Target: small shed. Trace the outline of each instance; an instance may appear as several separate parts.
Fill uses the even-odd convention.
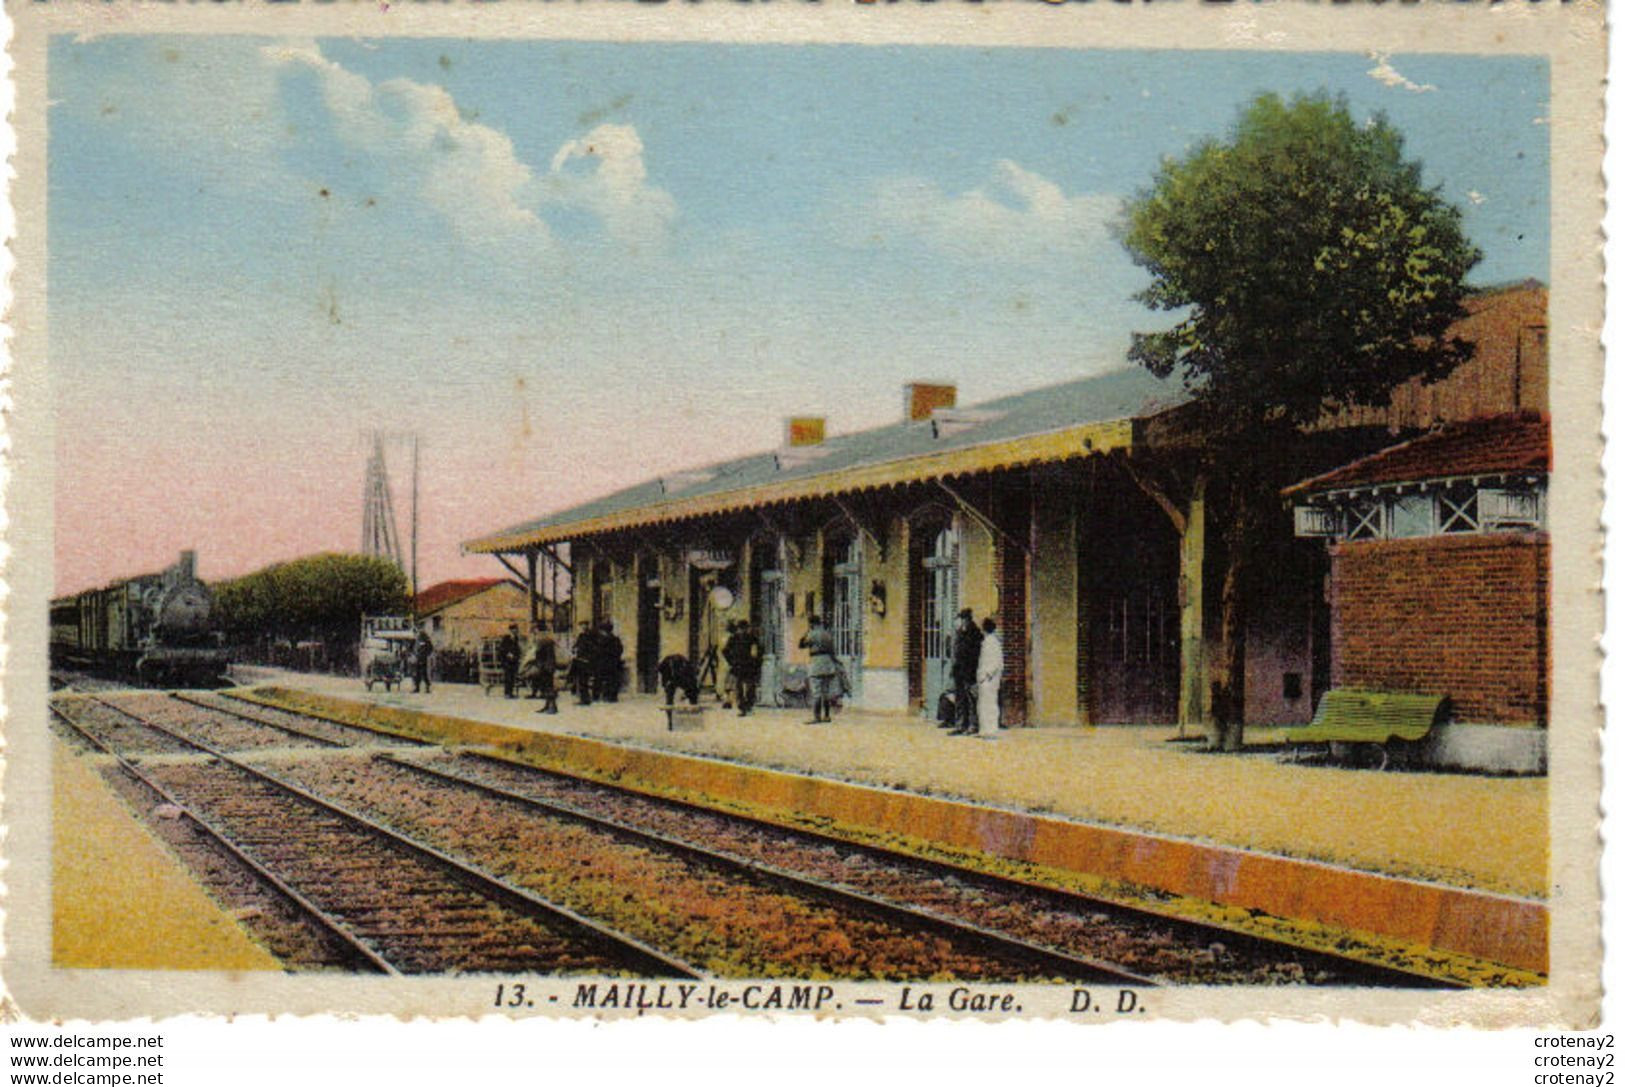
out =
[[[1287,488],[1297,535],[1327,540],[1331,567],[1327,590],[1332,626],[1332,688],[1448,697],[1452,721],[1431,739],[1438,761],[1490,769],[1536,769],[1544,764],[1544,728],[1548,715],[1550,566],[1545,503],[1551,456],[1549,418],[1521,412],[1447,426]]]

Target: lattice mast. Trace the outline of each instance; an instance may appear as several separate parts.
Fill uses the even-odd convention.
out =
[[[362,538],[362,554],[384,558],[405,569],[384,454],[384,439],[381,432],[373,432],[373,449],[366,468]]]

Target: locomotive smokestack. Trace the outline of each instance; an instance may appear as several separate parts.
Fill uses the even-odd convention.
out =
[[[181,578],[188,581],[196,580],[196,550],[182,550],[177,565],[177,571]]]

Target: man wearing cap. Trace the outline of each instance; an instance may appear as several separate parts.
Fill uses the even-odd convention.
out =
[[[959,611],[953,637],[950,676],[955,692],[956,726],[949,734],[957,736],[975,733],[977,726],[977,687],[982,639],[981,631],[976,626],[971,609],[966,608]]]
[[[798,643],[809,651],[810,660],[808,674],[814,716],[811,723],[827,723],[831,721],[832,706],[840,676],[840,668],[835,656],[835,641],[832,633],[825,625],[821,616],[814,614],[809,616],[809,631]]]
[[[497,650],[497,659],[502,673],[505,698],[512,699],[516,697],[515,687],[521,655],[521,649],[518,636],[518,626],[512,623],[499,642]]]

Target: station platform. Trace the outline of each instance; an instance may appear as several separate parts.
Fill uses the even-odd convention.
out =
[[[53,753],[52,961],[57,967],[109,969],[279,970],[281,964],[251,940],[233,918],[212,901],[191,878],[180,861],[143,827],[101,778],[88,759],[57,743]]]
[[[353,678],[255,670],[244,677],[271,698],[354,715],[442,740],[508,747],[540,762],[566,763],[592,774],[799,821],[903,838],[928,849],[967,851],[1236,908],[1367,932],[1543,973],[1546,953],[1547,780],[1346,769],[1284,762],[1279,746],[1263,742],[1242,754],[1208,754],[1196,744],[1170,742],[1169,727],[1031,728],[1004,730],[996,741],[952,736],[920,717],[844,710],[832,724],[811,725],[807,710],[760,709],[744,719],[711,700],[692,727],[670,732],[659,699],[636,695],[583,707],[562,696],[557,715],[537,713],[539,704],[466,685],[438,684],[432,693],[368,691]]]

